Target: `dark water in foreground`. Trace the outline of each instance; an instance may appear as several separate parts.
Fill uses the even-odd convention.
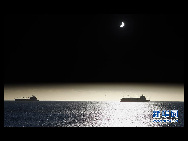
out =
[[[73,102],[67,101],[52,101],[28,102],[24,102],[4,101],[4,127],[156,127],[160,126],[165,127],[184,127],[184,102],[109,102],[87,101],[71,101]],[[153,122],[153,110],[160,110],[162,115],[162,110],[178,110],[178,122],[174,123]]]

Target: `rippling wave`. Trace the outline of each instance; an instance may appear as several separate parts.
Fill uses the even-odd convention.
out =
[[[87,101],[52,101],[28,102],[24,102],[4,101],[4,127],[140,127],[177,126],[184,126],[184,102],[109,102]],[[153,110],[178,110],[178,123],[169,123],[153,122]]]

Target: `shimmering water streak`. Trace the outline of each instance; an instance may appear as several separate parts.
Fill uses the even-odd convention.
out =
[[[4,126],[7,127],[139,127],[175,126],[184,126],[184,102],[108,102],[86,101],[72,102],[64,101],[59,102],[4,102]],[[178,110],[179,113],[178,122],[174,123],[153,122],[153,110]]]

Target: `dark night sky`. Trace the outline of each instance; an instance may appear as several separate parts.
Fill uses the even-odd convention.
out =
[[[52,14],[36,15],[27,14],[19,15],[13,14],[4,16],[4,83],[30,83],[81,82],[171,82],[184,83],[184,15],[178,14],[69,14]],[[123,20],[127,24],[122,30],[119,26]]]

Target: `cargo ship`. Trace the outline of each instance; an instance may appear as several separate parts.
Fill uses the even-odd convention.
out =
[[[40,101],[35,97],[37,96],[32,95],[32,97],[24,98],[24,97],[20,99],[15,99],[15,101]]]
[[[122,102],[149,102],[151,100],[146,100],[146,97],[142,95],[142,96],[139,97],[141,98],[123,98],[119,101]]]

